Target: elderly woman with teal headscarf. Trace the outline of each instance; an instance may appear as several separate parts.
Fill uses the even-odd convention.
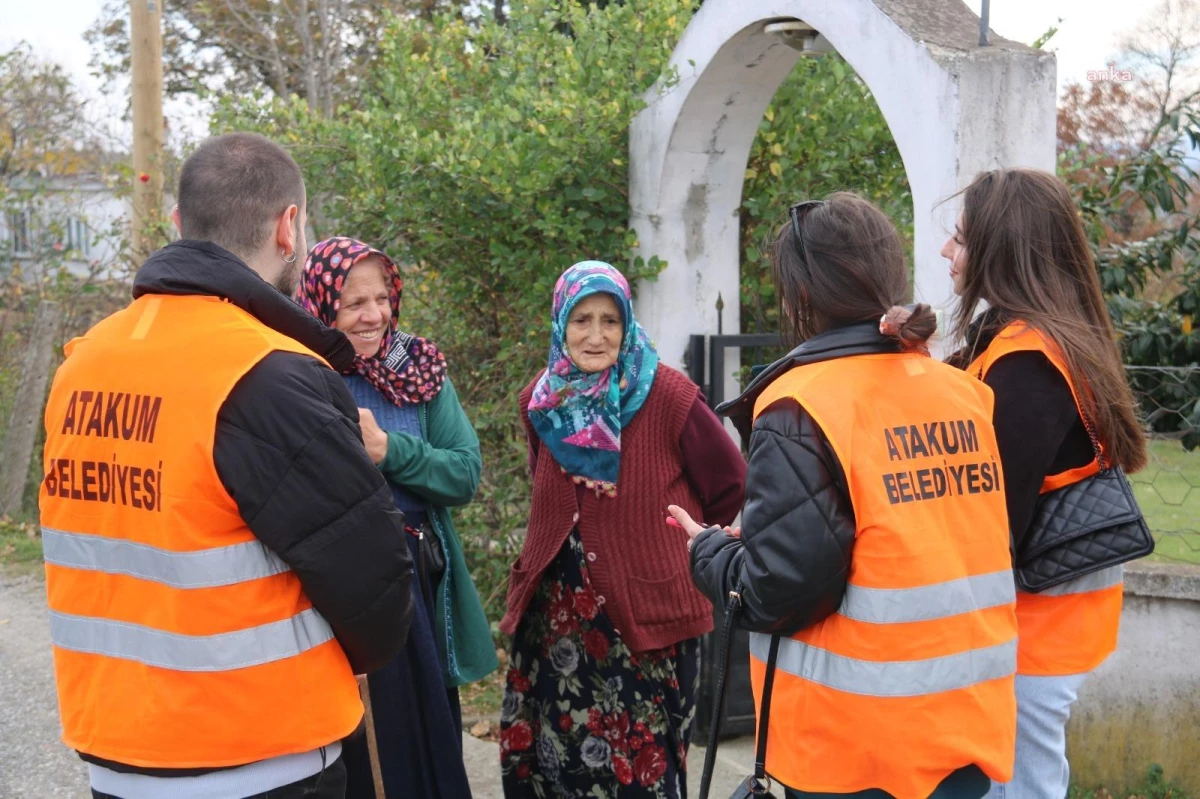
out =
[[[405,649],[395,661],[367,678],[374,722],[370,733],[376,746],[384,792],[389,797],[439,797],[443,799],[469,799],[470,790],[463,762],[458,686],[486,677],[498,665],[490,629],[465,562],[448,508],[469,503],[478,485],[482,465],[478,440],[448,377],[445,358],[432,342],[399,329],[403,283],[398,267],[384,252],[352,238],[336,237],[318,243],[307,256],[298,301],[311,314],[345,334],[357,353],[344,378],[358,406],[364,446],[390,485],[397,508],[404,513],[409,547],[418,573],[413,583],[415,613]],[[344,744],[348,799],[378,799],[368,752],[368,736],[357,736]]]
[[[527,433],[532,484],[531,511],[523,549],[511,572],[502,631],[513,636],[501,718],[501,757],[505,797],[645,796],[662,798],[681,797],[686,789],[686,758],[699,681],[699,636],[713,628],[712,606],[693,586],[682,532],[664,522],[668,504],[686,506],[710,524],[730,525],[743,502],[745,464],[741,454],[705,402],[696,384],[663,362],[633,314],[629,284],[615,267],[589,260],[572,266],[560,277],[553,297],[549,365],[520,395],[520,409]]]

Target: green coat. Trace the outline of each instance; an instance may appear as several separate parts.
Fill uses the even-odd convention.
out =
[[[423,439],[403,432],[388,431],[388,450],[379,467],[385,478],[424,499],[429,520],[444,550],[447,564],[446,572],[436,590],[435,611],[435,631],[444,668],[444,677],[448,686],[455,687],[482,679],[499,667],[488,621],[466,563],[448,508],[468,504],[478,488],[482,464],[478,438],[461,405],[451,381],[447,379],[436,397],[418,408]]]

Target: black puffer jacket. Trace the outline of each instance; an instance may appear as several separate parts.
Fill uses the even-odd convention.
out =
[[[811,338],[761,374],[740,397],[716,409],[719,414],[729,416],[744,437],[749,436],[749,461],[740,540],[714,527],[699,534],[693,545],[691,559],[694,582],[722,613],[729,593],[741,586],[741,626],[753,631],[790,635],[831,615],[841,604],[848,578],[856,526],[843,469],[826,437],[812,418],[794,399],[783,398],[765,409],[751,425],[755,401],[770,384],[796,366],[856,355],[899,352],[898,343],[879,334],[877,322],[841,327]]]
[[[401,514],[396,509],[390,488],[363,448],[356,404],[337,371],[352,365],[355,350],[343,333],[326,327],[269,284],[233,254],[210,242],[178,241],[152,255],[135,276],[133,297],[154,294],[221,297],[323,357],[334,369],[307,355],[279,351],[270,353],[240,378],[218,412],[212,455],[218,476],[252,533],[292,568],[311,604],[330,625],[356,674],[374,671],[394,661],[405,644],[413,614],[412,565]],[[217,770],[212,768],[168,769],[131,766],[80,753],[84,760],[118,772],[170,777],[191,776]]]
[[[218,414],[213,456],[218,475],[252,532],[292,568],[310,601],[330,625],[356,673],[372,672],[390,663],[403,648],[412,616],[412,566],[400,512],[396,510],[390,489],[361,443],[357,406],[336,369],[348,367],[355,353],[343,333],[326,327],[262,279],[234,255],[212,243],[181,240],[154,254],[135,275],[134,298],[149,294],[220,296],[325,358],[334,370],[306,355],[274,351],[252,368],[232,390]]]

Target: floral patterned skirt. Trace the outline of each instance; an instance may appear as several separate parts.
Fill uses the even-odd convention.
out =
[[[501,715],[501,760],[504,792],[507,799],[585,797],[603,799],[643,797],[686,799],[686,759],[699,683],[699,642],[696,637],[659,650],[633,653],[615,632],[590,582],[581,540],[574,530],[545,575],[514,636]]]

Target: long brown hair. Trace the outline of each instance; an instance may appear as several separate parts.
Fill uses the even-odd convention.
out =
[[[953,321],[954,337],[974,348],[977,342],[969,340],[968,330],[980,300],[988,302],[990,315],[1003,322],[1020,320],[1055,342],[1062,354],[1082,404],[1106,448],[1108,459],[1131,473],[1143,467],[1147,460],[1145,436],[1138,419],[1137,407],[1125,373],[1097,273],[1078,213],[1067,187],[1053,175],[1033,169],[1003,169],[982,173],[962,192],[964,204],[961,228],[966,250],[960,303]],[[967,352],[967,361],[979,353]]]
[[[901,238],[889,218],[875,205],[851,192],[836,192],[820,203],[806,203],[794,226],[791,219],[778,231],[771,260],[779,298],[781,324],[793,340],[802,341],[826,330],[869,320],[879,323],[882,315],[888,314],[888,323],[882,327],[906,349],[921,349],[936,329],[936,317],[928,305],[917,305],[911,312],[891,311],[905,300],[908,273]],[[800,240],[796,237],[795,226],[799,228]]]

